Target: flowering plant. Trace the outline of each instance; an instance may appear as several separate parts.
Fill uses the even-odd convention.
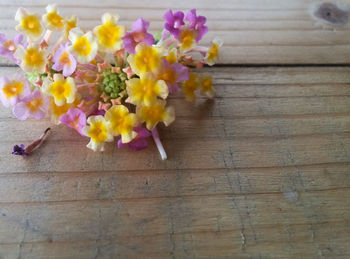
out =
[[[181,90],[188,101],[194,101],[197,92],[210,98],[214,96],[211,77],[207,75],[202,76],[192,71],[192,68],[202,68],[204,64],[213,65],[218,57],[218,51],[223,42],[214,39],[209,48],[197,44],[208,31],[205,17],[197,15],[196,10],[192,9],[185,14],[180,11],[175,12],[168,10],[164,15],[164,29],[155,36],[148,32],[149,22],[141,18],[134,21],[131,32],[118,23],[118,16],[106,12],[102,17],[102,23],[90,31],[77,27],[77,17],[73,16],[65,18],[60,15],[55,5],[48,5],[43,16],[33,14],[22,8],[18,9],[15,19],[18,23],[16,30],[21,33],[9,40],[4,34],[0,34],[0,54],[7,57],[21,67],[26,74],[0,78],[0,100],[5,107],[11,106],[14,114],[20,121],[32,116],[39,121],[48,115],[55,124],[63,123],[83,136],[89,137],[90,141],[87,146],[95,151],[103,151],[105,142],[112,142],[117,136],[119,148],[126,146],[136,151],[147,147],[147,138],[152,136],[164,160],[166,155],[157,131],[157,125],[162,122],[167,126],[175,120],[174,108],[166,104],[167,97]],[[26,148],[22,145],[16,145],[12,154],[27,155],[41,143],[49,129],[41,137]],[[195,52],[201,53],[199,60],[190,55]],[[58,41],[52,42],[53,34],[58,35]]]

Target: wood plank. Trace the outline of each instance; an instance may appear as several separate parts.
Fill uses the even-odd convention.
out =
[[[140,16],[151,21],[151,32],[157,31],[162,28],[162,14],[170,7],[185,10],[197,8],[200,13],[208,17],[208,24],[211,30],[209,34],[204,38],[204,44],[208,44],[211,39],[216,36],[221,37],[225,42],[222,52],[220,63],[225,64],[319,64],[350,64],[350,59],[347,54],[350,41],[349,32],[350,24],[346,23],[342,26],[331,24],[314,16],[310,10],[316,5],[315,1],[308,1],[298,0],[293,3],[286,3],[275,0],[261,2],[256,0],[244,1],[229,1],[225,0],[217,1],[214,7],[211,0],[201,1],[155,1],[149,1],[130,4],[127,0],[111,1],[91,1],[87,3],[81,0],[73,3],[67,0],[59,2],[61,13],[66,16],[76,13],[80,18],[80,26],[87,28],[92,28],[98,24],[101,16],[106,11],[119,13],[121,24],[131,27],[131,23]],[[16,23],[13,18],[18,7],[22,6],[38,13],[43,13],[48,2],[41,0],[33,1],[12,1],[11,4],[0,3],[3,7],[0,16],[1,25],[0,30],[10,36],[15,34],[14,27]],[[343,0],[335,2],[340,8],[349,3]],[[9,64],[7,60],[1,58],[0,63]]]

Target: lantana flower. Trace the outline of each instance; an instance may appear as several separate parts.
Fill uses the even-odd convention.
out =
[[[197,16],[196,11],[196,9],[192,9],[186,13],[185,19],[189,22],[191,23],[189,28],[195,31],[196,31],[196,42],[197,42],[202,39],[202,37],[208,32],[208,28],[209,27],[205,26],[206,21],[206,17],[202,16]]]
[[[196,43],[196,39],[198,36],[198,35],[196,31],[191,29],[187,26],[183,26],[180,31],[178,39],[180,42],[180,48],[183,52],[184,51],[191,49]]]
[[[69,39],[72,44],[73,45],[69,47],[69,51],[74,55],[79,63],[84,64],[88,63],[94,59],[96,55],[98,50],[98,46],[97,41],[94,37],[91,31],[88,32],[84,34],[79,28],[73,28],[69,33]]]
[[[115,15],[111,15],[110,13],[105,13],[102,17],[102,25],[95,27],[93,31],[96,36],[98,40],[99,49],[106,52],[111,53],[112,53],[122,48],[122,38],[125,34],[125,30],[126,30],[124,26],[117,25],[117,20],[118,22],[119,17]]]
[[[77,108],[70,108],[68,111],[68,112],[61,116],[59,120],[63,123],[69,127],[74,129],[82,135],[84,135],[82,131],[82,130],[86,125],[86,117],[85,113],[81,110]]]
[[[69,51],[69,43],[64,44],[66,45],[61,45],[60,47],[55,53],[52,60],[54,63],[52,67],[54,70],[58,71],[62,71],[64,76],[66,77],[72,75],[76,69],[77,63],[75,59],[71,53]]]
[[[14,105],[22,98],[30,93],[30,84],[28,80],[22,75],[16,75],[11,79],[9,79],[9,78],[5,76],[0,78],[0,98],[2,103],[5,107],[9,107],[10,105]]]
[[[69,33],[73,28],[77,27],[77,24],[78,20],[77,16],[73,15],[70,16],[64,20],[64,33],[63,35],[65,39],[67,39],[69,35]]]
[[[68,110],[72,108],[76,108],[80,103],[81,102],[80,97],[77,93],[75,101],[71,103],[66,103],[66,101],[63,105],[59,106],[57,105],[56,104],[53,97],[51,95],[50,98],[49,97],[50,101],[48,112],[50,116],[51,121],[56,124],[59,124],[60,122],[60,117],[68,112]]]
[[[177,38],[179,35],[180,31],[180,27],[185,24],[184,21],[184,13],[180,11],[173,13],[171,9],[169,9],[164,15],[163,17],[165,21],[165,23],[164,28]]]
[[[143,104],[150,105],[156,101],[158,96],[159,98],[166,99],[169,92],[168,87],[163,80],[157,80],[153,75],[149,73],[141,74],[141,78],[133,78],[127,81],[127,92],[130,98],[130,102],[136,105]]]
[[[56,105],[61,106],[66,102],[71,103],[75,100],[76,88],[74,79],[71,77],[63,78],[65,77],[61,74],[54,74],[53,81],[53,83],[50,79],[46,78],[44,81],[42,88],[45,93],[53,97]]]
[[[150,46],[143,42],[140,42],[136,47],[136,54],[132,54],[128,56],[127,60],[130,65],[132,69],[135,73],[140,75],[140,74],[148,72],[155,72],[159,69],[161,64],[162,50],[160,47]]]
[[[150,106],[142,105],[144,106],[137,106],[137,108],[136,113],[140,121],[141,122],[145,122],[148,130],[152,130],[159,122],[163,122],[166,126],[170,125],[175,119],[175,111],[173,107],[166,107],[166,102],[163,100],[158,100]]]
[[[104,151],[104,143],[107,142],[111,142],[113,141],[113,137],[110,133],[108,126],[108,124],[104,117],[100,115],[96,115],[98,116],[90,116],[87,120],[87,124],[88,122],[89,126],[85,126],[82,130],[83,134],[86,136],[90,137],[90,141],[87,146],[89,148],[95,151]]]
[[[57,8],[55,4],[51,4],[46,7],[47,14],[43,15],[43,20],[46,24],[46,26],[49,30],[54,31],[59,31],[64,29],[64,21],[63,17],[59,15]]]
[[[28,72],[33,72],[44,73],[46,69],[47,59],[47,54],[46,50],[40,49],[40,46],[37,44],[31,44],[25,49],[24,50],[23,46],[19,45],[14,55],[16,59],[20,60],[20,64],[19,64],[23,71]]]
[[[215,94],[214,90],[212,86],[212,77],[208,75],[205,75],[201,77],[200,81],[201,87],[200,89],[202,94],[206,95],[207,97],[212,98],[216,95]]]
[[[218,39],[214,39],[211,46],[208,50],[207,55],[206,53],[205,59],[206,63],[211,66],[215,64],[216,60],[218,59],[219,53],[219,49],[223,44],[222,40]]]
[[[129,113],[129,112],[128,108],[123,105],[114,105],[106,112],[105,117],[106,119],[109,123],[110,131],[113,136],[117,136],[121,135],[122,144],[123,143],[128,143],[134,139],[137,135],[137,133],[132,129],[138,125],[136,114],[132,113]]]
[[[153,35],[147,32],[147,31],[149,27],[149,21],[147,21],[141,18],[140,18],[135,22],[133,23],[132,28],[132,32],[127,32],[125,36],[123,37],[124,45],[125,50],[130,53],[134,54],[136,53],[135,48],[138,43],[143,42],[148,43],[146,44],[151,45],[154,43],[154,39]]]
[[[16,13],[15,18],[15,20],[20,23],[16,26],[16,30],[26,35],[33,41],[34,41],[42,36],[44,30],[43,26],[41,22],[41,16],[37,14],[30,14],[27,10],[23,8],[19,8]]]
[[[9,40],[4,34],[0,33],[0,55],[8,57],[10,60],[16,63],[18,63],[21,61],[14,57],[14,54],[17,49],[17,46],[20,45],[24,46],[23,45],[22,40],[23,42],[23,34],[17,34],[13,39]]]
[[[48,101],[46,97],[41,94],[40,90],[36,90],[27,95],[18,102],[16,104],[13,108],[13,112],[16,117],[20,120],[24,120],[28,118],[29,116],[33,116],[35,119],[40,120],[44,118],[46,114],[48,105]]]
[[[123,143],[121,138],[118,141],[118,148],[129,147],[129,149],[136,151],[141,150],[147,147],[148,145],[148,143],[147,138],[151,136],[152,135],[150,131],[149,131],[140,124],[136,128],[135,126],[134,130],[137,134],[137,135],[133,140],[128,143]]]
[[[190,101],[194,101],[195,99],[195,91],[199,89],[200,83],[199,84],[198,74],[194,73],[190,73],[189,78],[188,80],[184,81],[182,88],[182,92],[184,93],[187,100]]]
[[[163,65],[157,75],[157,79],[165,81],[168,87],[170,93],[177,93],[178,91],[178,84],[183,81],[188,80],[189,77],[188,68],[178,63],[173,63],[175,64],[170,65],[168,61],[166,60],[167,59],[163,60]]]

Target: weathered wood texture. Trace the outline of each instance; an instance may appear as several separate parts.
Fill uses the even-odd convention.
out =
[[[349,48],[350,41],[349,24],[346,20],[349,8],[345,5],[350,5],[349,0],[340,0],[334,1],[345,14],[341,15],[333,9],[327,10],[323,8],[324,14],[321,19],[314,14],[318,9],[317,5],[323,2],[314,0],[295,0],[291,1],[271,0],[219,0],[215,1],[209,0],[182,1],[176,0],[167,1],[159,0],[133,1],[127,0],[113,0],[95,1],[77,0],[73,1],[67,0],[57,1],[62,14],[67,16],[73,14],[79,15],[80,20],[79,25],[85,28],[92,28],[100,23],[100,17],[106,11],[120,14],[120,22],[130,29],[132,22],[141,16],[151,21],[151,31],[156,31],[163,28],[162,14],[169,8],[185,10],[192,8],[197,8],[199,13],[208,17],[209,33],[203,40],[204,44],[208,44],[215,37],[221,37],[224,41],[220,63],[229,64],[300,64],[329,64],[350,63]],[[42,15],[48,2],[44,0],[0,0],[0,30],[8,35],[15,35],[15,23],[14,16],[18,7],[22,6]],[[0,59],[0,63],[9,62],[4,59]]]
[[[85,147],[88,140],[61,126],[56,126],[45,145],[28,159],[12,156],[8,153],[14,143],[27,143],[38,135],[50,122],[29,120],[22,122],[15,120],[8,109],[0,109],[0,252],[0,258],[244,258],[319,258],[350,257],[350,225],[350,92],[350,67],[305,67],[227,68],[206,68],[214,77],[217,98],[212,103],[200,98],[195,105],[186,103],[180,94],[170,101],[177,109],[177,120],[168,128],[160,131],[170,158],[162,163],[154,146],[136,153],[117,149],[116,145],[108,144],[104,154],[94,153]],[[2,68],[1,74],[14,73],[18,68]]]

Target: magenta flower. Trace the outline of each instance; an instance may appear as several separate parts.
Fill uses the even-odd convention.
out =
[[[86,125],[86,116],[84,112],[77,108],[70,108],[67,113],[61,116],[59,120],[63,123],[65,124],[69,127],[74,129],[80,133],[80,135],[85,136],[82,132],[82,130]]]
[[[18,45],[21,45],[25,47],[27,45],[22,43],[23,39],[23,34],[17,34],[13,39],[9,40],[7,39],[6,35],[1,33],[0,36],[0,55],[8,57],[9,59],[17,64],[19,64],[20,61],[14,57],[14,54],[16,50]]]
[[[170,64],[169,63],[165,58],[163,61],[163,65],[158,75],[158,79],[160,80],[164,80],[166,83],[168,87],[170,93],[177,93],[179,88],[179,83],[188,80],[189,76],[188,68],[178,63]]]
[[[151,136],[151,133],[145,128],[141,124],[133,129],[137,132],[137,135],[135,139],[128,143],[122,143],[122,141],[120,138],[118,141],[118,148],[121,148],[127,146],[132,150],[137,151],[141,150],[147,147],[148,145],[148,143],[147,138]]]
[[[171,9],[169,9],[164,15],[163,17],[166,23],[165,22],[164,28],[177,38],[178,38],[180,31],[180,27],[185,24],[184,21],[184,13],[180,11],[173,13]]]
[[[59,49],[55,52],[55,54],[52,59],[54,63],[52,67],[53,69],[57,71],[62,71],[63,69],[63,74],[66,78],[67,77],[73,74],[76,68],[77,63],[75,59],[72,54],[68,52],[69,42],[64,45],[62,44]]]
[[[185,19],[189,22],[191,23],[189,28],[195,30],[197,33],[196,42],[197,42],[208,32],[208,28],[209,27],[205,26],[206,21],[206,17],[202,16],[197,16],[196,11],[196,9],[192,9],[186,13]]]
[[[46,114],[48,105],[48,100],[46,97],[41,94],[40,90],[35,90],[28,95],[21,99],[13,108],[13,112],[16,117],[20,120],[24,120],[28,118],[31,114],[35,119],[40,120],[44,118]]]
[[[125,48],[127,52],[134,54],[136,53],[135,50],[136,45],[141,42],[144,42],[150,45],[154,44],[154,39],[153,35],[147,32],[147,30],[149,27],[149,22],[141,18],[140,18],[134,22],[132,26],[132,32],[127,32],[125,36],[122,38],[124,42],[124,48]]]

